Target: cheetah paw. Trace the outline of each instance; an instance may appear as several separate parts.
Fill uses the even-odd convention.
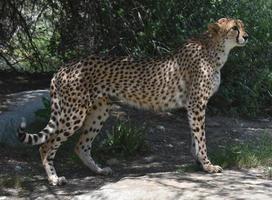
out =
[[[224,170],[219,166],[217,165],[207,164],[209,165],[204,165],[203,167],[204,171],[208,172],[209,173],[220,173]]]
[[[64,185],[68,182],[67,181],[65,177],[54,177],[49,179],[49,183],[54,186],[59,186]]]
[[[104,167],[106,168],[103,168],[97,172],[100,174],[103,175],[109,175],[113,174],[113,170],[109,167]]]

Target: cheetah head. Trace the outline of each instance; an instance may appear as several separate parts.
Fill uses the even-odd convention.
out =
[[[208,29],[210,33],[218,39],[222,41],[223,40],[227,46],[231,49],[237,46],[244,46],[248,41],[248,35],[245,31],[245,29],[244,25],[242,21],[238,19],[225,18],[221,18],[216,22],[212,24],[209,24]]]

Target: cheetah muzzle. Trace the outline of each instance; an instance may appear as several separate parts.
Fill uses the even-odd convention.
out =
[[[205,131],[205,112],[209,98],[218,90],[220,82],[220,70],[227,60],[230,50],[237,46],[244,46],[247,42],[248,36],[244,29],[244,25],[241,20],[223,18],[214,23],[208,25],[208,30],[197,38],[193,38],[189,40],[173,53],[159,58],[137,60],[122,58],[110,58],[91,56],[81,60],[62,66],[52,79],[50,88],[51,102],[51,115],[47,126],[37,134],[30,134],[25,131],[25,123],[18,130],[19,140],[24,143],[35,145],[40,145],[40,155],[50,183],[54,185],[61,185],[66,183],[66,178],[58,177],[53,164],[53,160],[57,151],[61,144],[77,131],[80,130],[81,136],[74,150],[82,161],[89,169],[98,174],[107,175],[113,173],[110,168],[100,168],[91,157],[91,148],[93,140],[99,132],[109,115],[111,107],[111,97],[117,98],[128,104],[141,108],[157,110],[166,110],[184,107],[187,111],[192,137],[192,152],[194,157],[201,165],[206,172],[213,173],[222,172],[222,167],[210,163],[207,154]]]

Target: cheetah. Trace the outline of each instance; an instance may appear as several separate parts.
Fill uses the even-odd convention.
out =
[[[37,134],[31,134],[26,131],[26,124],[22,122],[18,130],[18,137],[21,142],[33,145],[40,145],[39,149],[43,165],[48,176],[49,183],[53,185],[61,185],[67,182],[65,177],[58,177],[53,164],[54,157],[60,145],[76,132],[81,133],[80,138],[75,147],[75,152],[86,166],[92,171],[98,174],[105,175],[111,174],[112,170],[108,167],[102,168],[96,164],[91,155],[91,149],[93,140],[100,131],[110,112],[112,98],[117,98],[128,104],[141,108],[160,111],[184,107],[187,112],[192,138],[191,150],[194,158],[202,166],[203,170],[209,173],[215,173],[223,171],[220,166],[213,164],[208,160],[205,133],[205,112],[209,98],[217,91],[220,83],[220,71],[227,60],[230,50],[237,46],[244,46],[248,40],[248,35],[241,20],[228,18],[223,18],[208,25],[207,31],[198,37],[187,40],[182,47],[172,53],[158,58],[140,59],[127,59],[120,57],[107,57],[91,56],[63,66],[52,78],[50,87],[51,105],[51,114],[47,126]]]

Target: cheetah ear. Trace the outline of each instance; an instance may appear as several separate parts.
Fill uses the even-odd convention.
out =
[[[218,20],[217,23],[220,24],[227,22],[229,19],[227,18],[222,18]]]
[[[211,34],[215,34],[219,33],[220,27],[218,23],[213,23],[208,25],[208,30]]]

